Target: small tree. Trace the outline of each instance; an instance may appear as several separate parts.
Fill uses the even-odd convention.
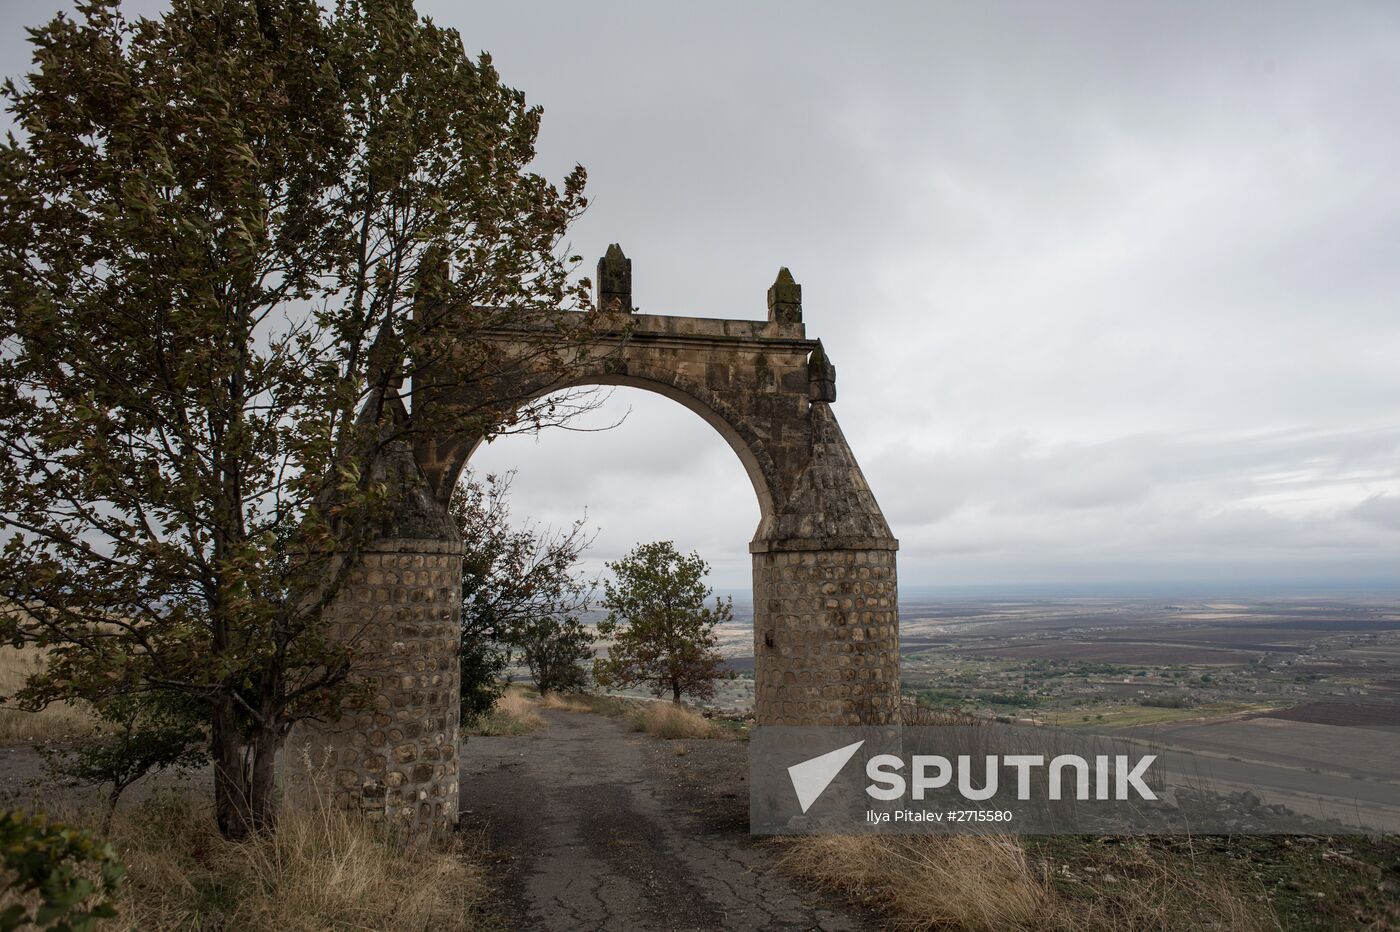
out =
[[[582,664],[593,658],[594,634],[576,618],[547,616],[527,622],[518,636],[518,642],[525,662],[542,696],[552,691],[575,692],[583,690],[587,684],[587,670]]]
[[[696,552],[683,557],[669,541],[641,544],[623,559],[607,564],[617,580],[605,580],[605,595],[602,604],[610,613],[598,627],[599,636],[613,638],[606,657],[594,661],[594,677],[600,685],[626,688],[643,684],[659,696],[668,690],[677,704],[684,693],[703,699],[713,695],[716,681],[723,675],[723,659],[717,650],[716,625],[732,618],[732,600],[715,600],[713,608],[704,605],[712,591],[703,583],[710,567]]]
[[[50,770],[83,784],[109,787],[102,831],[106,834],[119,799],[127,788],[150,774],[172,768],[195,768],[208,762],[207,716],[198,704],[176,693],[158,693],[150,695],[126,694],[108,698],[94,705],[99,721],[97,731],[68,746],[44,750]]]
[[[489,475],[482,480],[470,475],[459,485],[450,509],[466,546],[463,573],[461,660],[462,721],[470,723],[489,711],[503,690],[502,675],[515,650],[533,642],[539,659],[552,631],[574,645],[563,620],[586,609],[595,584],[578,576],[576,569],[580,556],[593,539],[580,519],[561,532],[538,528],[532,525],[513,526],[510,519],[509,494],[515,474]]]

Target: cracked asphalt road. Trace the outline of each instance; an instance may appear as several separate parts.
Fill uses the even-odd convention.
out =
[[[546,711],[547,728],[527,737],[469,737],[463,748],[461,794],[464,826],[484,825],[504,871],[506,918],[514,927],[547,930],[710,930],[719,929],[864,930],[878,927],[872,917],[801,888],[774,868],[774,852],[764,841],[747,835],[747,748],[739,741],[663,741],[627,731],[619,721],[594,714]]]

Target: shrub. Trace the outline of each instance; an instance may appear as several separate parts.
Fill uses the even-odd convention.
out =
[[[695,710],[669,702],[645,702],[636,704],[626,715],[634,731],[643,731],[655,737],[666,739],[700,739],[720,737],[724,732]]]
[[[0,854],[3,858],[5,900],[13,900],[0,911],[0,930],[7,932],[30,924],[59,932],[89,932],[98,919],[117,915],[108,898],[116,892],[125,874],[111,846],[97,841],[79,830],[16,811],[0,812]]]
[[[150,774],[169,768],[194,768],[208,762],[207,734],[202,710],[187,698],[175,694],[135,695],[128,694],[109,699],[96,709],[100,724],[98,729],[70,746],[48,749],[42,751],[51,770],[83,784],[108,786],[107,809],[103,824],[104,833],[108,830],[113,811],[126,788]]]

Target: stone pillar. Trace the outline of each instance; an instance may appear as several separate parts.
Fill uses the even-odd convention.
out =
[[[770,323],[802,323],[802,297],[801,287],[795,280],[788,268],[782,267],[779,271],[774,283],[767,291],[768,317]]]
[[[459,672],[462,544],[458,541],[392,538],[377,540],[350,574],[327,614],[327,637],[354,645],[356,654],[354,681],[359,687],[337,723],[302,723],[289,739],[288,750],[299,757],[305,753],[338,807],[362,812],[366,817],[418,838],[442,837],[456,825],[458,804]]]
[[[596,278],[597,306],[600,311],[623,313],[632,313],[634,309],[632,295],[632,269],[631,260],[626,257],[617,243],[609,245],[604,256],[598,261]]]
[[[810,457],[762,538],[751,542],[755,623],[755,712],[758,725],[881,725],[896,722],[899,714],[899,651],[896,553],[897,545],[825,398],[834,398],[834,368],[821,350],[814,351],[810,375],[813,390],[808,419],[811,435]]]
[[[896,563],[894,549],[841,549],[753,553],[756,677],[756,718],[759,725],[873,725],[893,722],[898,713],[899,671]]]

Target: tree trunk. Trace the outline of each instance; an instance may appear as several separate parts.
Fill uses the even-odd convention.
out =
[[[673,702],[680,705],[681,699],[681,687],[678,681],[674,680],[672,682]]]
[[[271,831],[275,826],[277,814],[276,785],[276,756],[281,743],[277,726],[257,726],[252,741],[252,757],[249,802],[252,825],[259,831]]]
[[[104,836],[109,836],[114,815],[120,797],[126,785],[115,781],[108,795],[107,806],[103,819],[101,831]]]
[[[221,834],[227,838],[237,840],[248,837],[253,831],[248,775],[245,770],[242,737],[231,698],[221,698],[215,706],[212,723],[212,754],[214,766],[214,788],[216,820]]]
[[[215,768],[215,806],[217,823],[222,834],[231,840],[243,840],[256,832],[272,830],[276,822],[275,763],[281,741],[276,726],[254,725],[245,745],[231,701],[217,707],[214,717],[213,753]]]

